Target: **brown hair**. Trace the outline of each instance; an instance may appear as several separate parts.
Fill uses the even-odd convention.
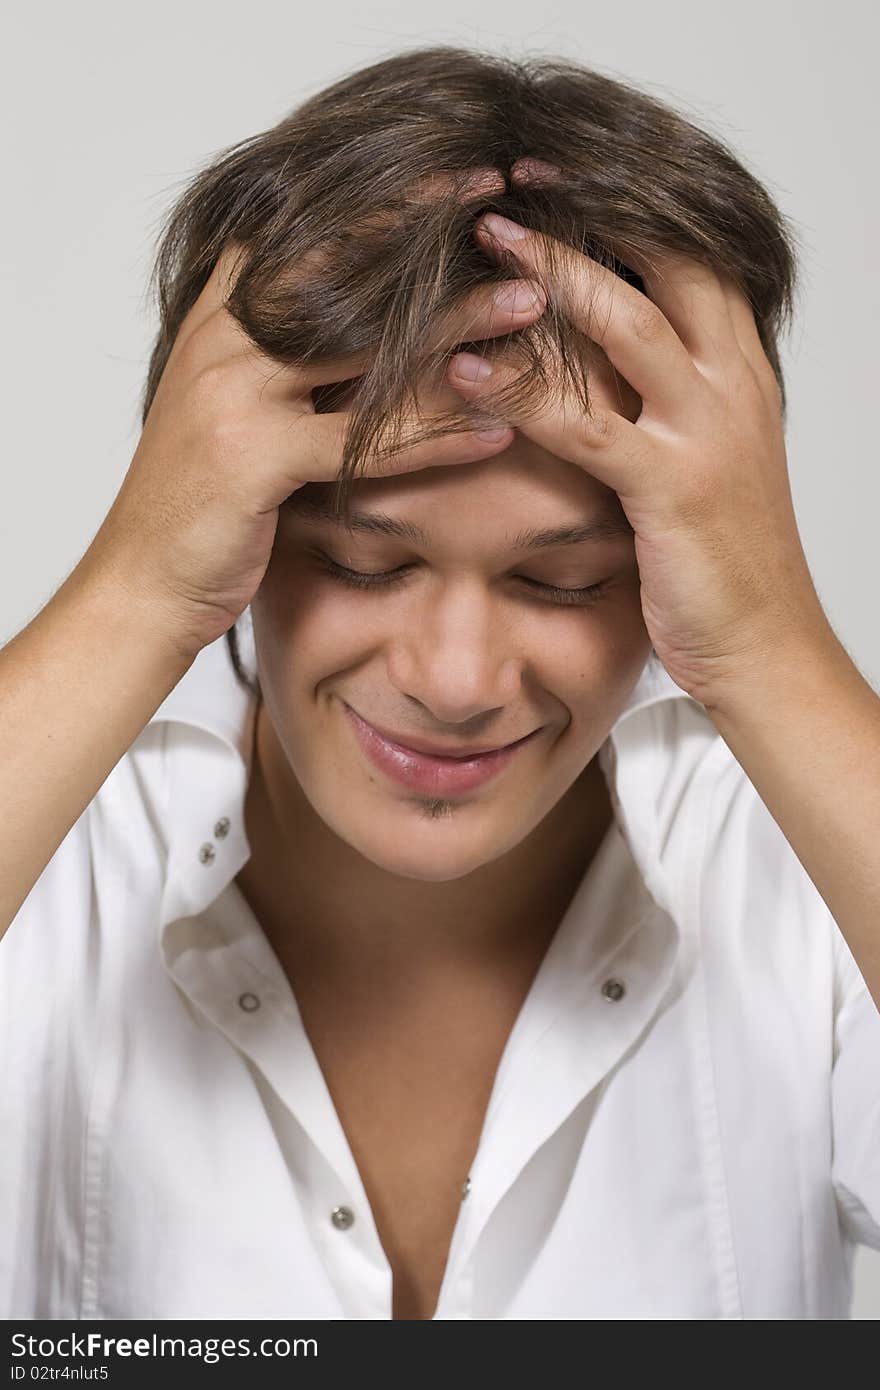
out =
[[[478,215],[494,209],[590,256],[645,289],[626,263],[671,249],[729,274],[751,303],[761,340],[786,404],[777,340],[793,318],[797,267],[795,234],[766,190],[725,145],[669,106],[626,82],[560,58],[515,58],[440,45],[398,54],[347,75],[301,104],[275,126],[227,149],[195,177],[166,217],[150,281],[161,315],[142,400],[144,422],[177,332],[227,242],[241,243],[248,252],[227,306],[258,348],[285,366],[371,350],[371,365],[353,382],[315,392],[315,409],[330,410],[348,387],[350,420],[336,495],[338,514],[348,516],[350,482],[369,455],[394,451],[418,381],[427,373],[440,373],[455,350],[515,347],[524,367],[513,387],[498,392],[483,411],[462,399],[460,410],[427,420],[418,438],[474,427],[474,418],[539,409],[552,383],[547,367],[555,352],[557,386],[570,385],[589,411],[588,367],[600,350],[559,312],[547,283],[547,308],[535,323],[505,338],[426,353],[425,336],[479,283],[506,279],[511,272],[482,253],[471,233]],[[509,168],[524,155],[546,161],[563,171],[550,185],[510,185]],[[458,179],[491,167],[505,176],[506,190],[464,203]],[[413,193],[439,172],[453,175],[448,191],[428,200]],[[226,635],[237,676],[258,695],[259,687],[242,670],[234,626]]]

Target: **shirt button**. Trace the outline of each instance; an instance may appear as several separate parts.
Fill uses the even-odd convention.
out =
[[[333,1209],[331,1216],[332,1223],[338,1229],[347,1229],[354,1223],[354,1215],[351,1209],[346,1206],[340,1206]]]
[[[206,842],[200,848],[198,858],[203,865],[212,863],[215,858],[215,850],[212,844]]]
[[[239,1006],[245,1011],[251,1012],[257,1010],[260,1006],[260,998],[254,994],[249,992],[245,992],[240,995],[238,999]]]
[[[470,1175],[465,1180],[462,1189],[462,1193],[461,1200],[464,1201],[468,1196],[471,1186]]]
[[[602,987],[602,993],[605,998],[613,1002],[619,1001],[625,993],[625,986],[620,980],[612,978],[605,981]]]
[[[224,839],[230,830],[230,820],[226,817],[221,817],[216,823],[214,829],[214,837],[218,839]]]

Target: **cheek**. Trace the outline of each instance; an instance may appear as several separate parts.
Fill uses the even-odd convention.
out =
[[[643,670],[651,649],[651,640],[644,623],[639,596],[639,582],[636,570],[633,581],[621,582],[592,615],[572,622],[565,632],[560,628],[552,648],[545,648],[544,682],[571,712],[572,718],[581,728],[600,731],[603,737],[613,725]]]
[[[348,668],[362,656],[366,648],[364,614],[356,599],[295,558],[275,555],[251,604],[255,640],[262,680],[268,680],[277,689],[314,689],[321,679]]]

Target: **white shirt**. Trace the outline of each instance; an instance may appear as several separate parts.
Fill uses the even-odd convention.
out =
[[[600,754],[616,817],[560,924],[506,1044],[461,1206],[435,1316],[439,1319],[847,1318],[855,1241],[880,1248],[880,1016],[840,932],[788,843],[700,705],[679,689],[653,655]],[[236,681],[223,641],[206,648],[102,786],[41,875],[0,945],[0,1224],[0,1315],[7,1319],[390,1319],[391,1274],[356,1165],[285,975],[233,879],[250,855],[242,820],[256,702]]]

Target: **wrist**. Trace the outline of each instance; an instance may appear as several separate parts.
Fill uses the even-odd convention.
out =
[[[828,681],[859,674],[823,613],[822,621],[770,635],[762,642],[755,644],[748,658],[744,659],[721,680],[716,683],[701,702],[718,729],[724,736],[758,719],[785,720],[797,709],[816,699],[822,699]]]
[[[103,562],[88,551],[59,590],[53,602],[70,606],[72,612],[100,636],[102,645],[129,659],[170,691],[192,664],[201,649],[166,603],[152,593],[140,588],[121,569]]]

